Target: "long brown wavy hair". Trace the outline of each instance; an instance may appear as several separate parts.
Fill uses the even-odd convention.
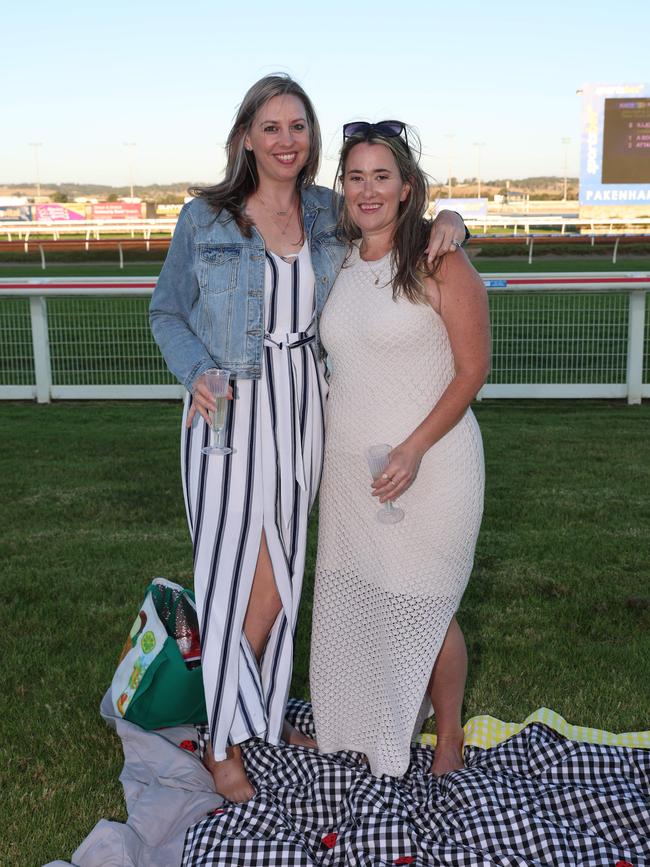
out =
[[[346,162],[351,151],[358,143],[383,144],[393,153],[402,181],[410,185],[410,192],[405,201],[400,203],[394,232],[391,258],[393,299],[403,297],[413,303],[424,303],[426,299],[422,279],[434,275],[441,263],[441,256],[435,259],[432,266],[428,266],[424,253],[429,239],[432,221],[424,217],[429,201],[429,183],[426,175],[419,165],[420,147],[418,135],[409,127],[407,131],[408,139],[415,144],[410,146],[402,136],[386,137],[371,129],[347,138],[342,145],[336,176],[337,190],[342,193]],[[339,215],[339,232],[350,242],[361,237],[361,231],[351,218],[342,197]]]
[[[246,237],[250,237],[253,223],[244,212],[246,199],[257,189],[259,179],[254,153],[245,149],[244,143],[258,112],[274,96],[290,94],[298,98],[304,105],[310,136],[309,158],[297,177],[296,184],[298,190],[314,184],[320,163],[321,151],[321,134],[313,104],[301,86],[287,74],[277,73],[263,77],[250,87],[238,109],[226,143],[227,163],[223,180],[215,185],[190,187],[189,192],[192,196],[204,197],[214,210],[218,212],[225,209],[232,215],[240,230]]]

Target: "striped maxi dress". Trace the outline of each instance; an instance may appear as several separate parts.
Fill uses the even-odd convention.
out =
[[[234,452],[226,457],[202,455],[201,447],[210,443],[211,431],[197,413],[189,430],[184,426],[191,396],[186,397],[181,440],[181,465],[186,512],[193,544],[195,589],[201,634],[203,676],[211,740],[216,761],[226,758],[226,747],[257,736],[277,745],[281,735],[292,670],[293,643],[304,570],[308,517],[318,489],[322,467],[325,399],[327,391],[323,363],[316,358],[314,336],[314,276],[307,244],[291,263],[267,251],[265,269],[265,336],[260,380],[237,380],[234,384],[235,399],[228,404],[225,439]],[[262,531],[264,529],[282,608],[273,626],[259,664],[242,630],[258,556]]]

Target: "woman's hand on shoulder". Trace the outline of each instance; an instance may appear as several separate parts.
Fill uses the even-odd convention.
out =
[[[195,415],[198,412],[207,424],[210,425],[210,419],[208,413],[213,412],[216,408],[215,400],[206,382],[206,378],[203,374],[196,378],[192,384],[192,403],[188,412],[186,422],[186,427],[190,429]],[[230,400],[233,399],[233,393],[232,386],[229,386],[226,398]]]
[[[411,444],[408,440],[395,447],[390,453],[388,466],[380,478],[374,480],[371,486],[373,490],[372,495],[378,497],[380,503],[395,499],[405,492],[411,485],[417,476],[422,458],[422,454],[415,445]]]
[[[458,250],[465,239],[465,223],[459,214],[450,210],[441,210],[433,221],[428,245],[425,253],[427,261],[430,266],[436,258]]]

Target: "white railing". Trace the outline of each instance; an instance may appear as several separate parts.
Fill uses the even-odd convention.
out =
[[[468,217],[465,221],[468,227],[474,234],[481,229],[485,235],[489,228],[512,228],[514,237],[518,235],[518,231],[521,227],[525,234],[530,234],[531,227],[546,228],[553,226],[560,226],[560,234],[564,235],[569,227],[583,234],[591,235],[644,234],[650,233],[650,218],[605,220],[601,218],[584,219],[564,216],[524,214],[496,215],[490,214],[483,218]]]
[[[563,235],[570,229],[578,233],[591,235],[650,234],[650,217],[616,219],[591,218],[581,219],[577,215],[555,214],[542,214],[531,212],[510,212],[501,214],[490,213],[483,217],[473,217],[469,214],[465,221],[470,230],[475,234],[481,231],[486,234],[489,228],[511,229],[515,237],[522,229],[525,234],[531,234],[531,228],[544,229],[553,226],[560,226],[559,234]],[[14,237],[29,243],[31,236],[41,237],[50,236],[55,241],[66,235],[82,235],[88,240],[118,234],[151,238],[153,234],[172,235],[178,218],[155,218],[151,219],[107,219],[56,221],[0,221],[0,235],[10,242]],[[434,202],[429,209],[433,212]],[[444,199],[440,202],[444,208]]]
[[[479,397],[488,398],[619,398],[635,404],[650,396],[650,310],[645,297],[650,288],[650,273],[604,273],[485,275],[484,279],[489,292],[493,343],[493,370]],[[41,403],[55,399],[178,398],[184,392],[167,369],[149,332],[147,306],[156,278],[86,278],[52,279],[0,279],[0,399],[35,399]]]
[[[132,237],[141,236],[146,240],[151,238],[153,234],[172,235],[177,221],[176,218],[158,218],[154,219],[110,219],[55,221],[0,221],[0,234],[10,241],[15,237],[29,245],[31,236],[51,236],[53,240],[60,240],[64,235],[84,236],[85,240],[100,239],[101,235],[128,234]]]

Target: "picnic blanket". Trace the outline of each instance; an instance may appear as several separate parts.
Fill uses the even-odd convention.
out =
[[[533,721],[508,738],[487,749],[471,745],[465,748],[466,769],[435,779],[429,772],[433,754],[431,746],[421,742],[412,747],[411,764],[404,779],[371,776],[359,755],[351,752],[325,756],[303,749],[278,749],[256,740],[244,751],[247,770],[257,790],[256,798],[244,805],[224,805],[188,831],[182,862],[183,867],[253,867],[311,867],[318,864],[328,867],[376,867],[400,864],[464,867],[543,865],[561,867],[643,867],[650,864],[650,754],[648,750],[569,740],[545,723]],[[304,703],[291,704],[294,726],[309,734],[314,734],[310,708]],[[498,740],[499,727],[488,717],[473,721],[474,736],[483,737],[492,730]],[[650,733],[626,734],[622,739],[650,744]],[[584,730],[591,740],[605,740],[607,734]]]
[[[113,716],[104,699],[101,713],[116,729],[124,744],[125,765],[122,777],[129,815],[127,824],[101,821],[72,857],[74,867],[254,867],[376,867],[395,864],[500,867],[650,867],[650,748],[650,732],[615,734],[573,727],[552,711],[541,709],[521,724],[504,723],[489,716],[473,718],[466,726],[465,770],[436,779],[430,775],[433,736],[424,735],[413,745],[410,769],[402,780],[372,777],[356,752],[322,756],[310,750],[255,741],[244,747],[245,764],[258,792],[253,800],[243,805],[226,804],[213,790],[211,778],[195,753],[177,747],[184,741],[201,742],[202,732],[190,726],[149,733]],[[292,700],[288,715],[299,730],[314,734],[310,705]],[[68,867],[68,862],[56,861],[46,867]],[[573,740],[556,729],[570,731]]]

